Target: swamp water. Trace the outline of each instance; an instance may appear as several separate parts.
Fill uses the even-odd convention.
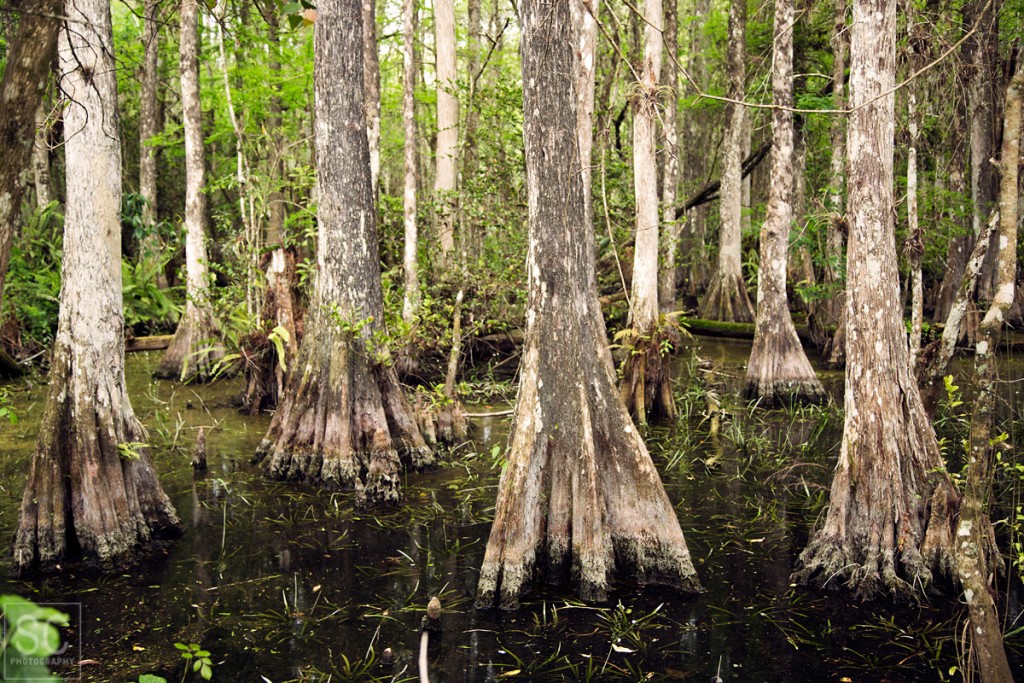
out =
[[[242,417],[231,405],[237,381],[192,388],[149,379],[158,354],[131,354],[127,360],[132,404],[149,429],[155,464],[186,528],[185,536],[131,571],[105,576],[69,568],[60,576],[25,582],[3,578],[0,592],[20,594],[38,602],[81,603],[81,622],[71,637],[73,649],[81,636],[82,680],[125,682],[151,672],[179,682],[185,672],[176,643],[198,644],[212,653],[214,681],[417,681],[418,626],[430,596],[441,596],[443,633],[431,641],[430,681],[593,680],[776,681],[910,681],[959,680],[958,644],[966,613],[946,595],[925,604],[895,608],[886,601],[858,604],[848,594],[811,591],[791,585],[789,571],[825,501],[841,433],[841,414],[835,407],[767,412],[736,404],[733,396],[750,343],[702,339],[700,355],[715,362],[704,386],[682,380],[677,390],[683,415],[676,429],[654,428],[647,439],[680,519],[706,594],[691,597],[660,588],[623,590],[602,607],[585,606],[550,588],[530,595],[516,614],[474,610],[472,603],[501,470],[493,455],[504,447],[509,418],[474,419],[470,441],[456,448],[443,468],[404,478],[405,505],[395,510],[356,510],[352,495],[266,481],[249,461],[269,423],[269,417]],[[0,428],[0,534],[11,539],[45,394],[45,378],[9,385],[19,423]],[[206,426],[210,471],[195,478],[188,463],[198,427]],[[706,407],[718,397],[726,408],[718,436],[712,436]],[[1020,634],[1009,641],[1012,665],[1021,671]],[[834,395],[841,390],[841,373],[823,374]],[[1012,384],[1011,406],[1019,414],[1021,390]],[[385,647],[397,655],[391,667],[380,662]],[[1021,607],[1015,594],[1007,631]],[[74,667],[60,671],[69,681],[79,674]],[[10,559],[4,557],[0,575],[7,577]]]

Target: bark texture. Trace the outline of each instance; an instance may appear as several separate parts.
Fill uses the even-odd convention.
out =
[[[180,525],[174,509],[161,488],[143,443],[146,431],[133,413],[124,381],[124,331],[121,296],[120,227],[121,165],[110,6],[105,0],[68,0],[64,9],[71,27],[60,32],[61,91],[67,95],[64,116],[67,192],[60,314],[49,379],[49,392],[24,494],[14,545],[14,571],[47,570],[76,553],[108,570],[126,565],[152,540],[177,533]]]
[[[823,387],[817,378],[797,335],[789,309],[786,287],[790,227],[793,220],[794,186],[794,131],[792,109],[793,99],[793,46],[794,12],[792,0],[775,0],[773,64],[772,80],[773,96],[772,127],[773,141],[770,183],[767,212],[760,234],[760,265],[758,275],[757,310],[754,339],[747,370],[745,393],[770,405],[794,399],[818,401],[826,397]]]
[[[49,71],[55,57],[56,45],[60,22],[51,17],[61,16],[63,3],[59,0],[22,0],[19,8],[21,12],[17,32],[8,47],[7,63],[0,86],[0,102],[5,103],[0,109],[0,302],[9,263],[12,239],[20,218],[21,202],[25,186],[22,175],[27,169],[32,152],[37,111],[47,87]]]
[[[400,498],[399,476],[401,464],[420,468],[434,462],[384,351],[374,346],[373,335],[383,331],[383,297],[380,279],[376,217],[371,186],[369,149],[365,128],[361,0],[321,0],[315,25],[314,79],[319,196],[318,233],[318,276],[305,333],[286,392],[257,455],[268,475],[276,479],[302,480],[334,487],[355,486],[370,502],[397,502]]]
[[[847,118],[833,115],[830,126],[830,137],[831,147],[829,205],[830,216],[826,246],[827,265],[825,271],[825,280],[838,288],[837,295],[818,305],[815,310],[815,315],[825,314],[835,325],[835,331],[825,353],[827,365],[834,368],[845,366],[845,342],[846,336],[845,313],[845,286],[843,268],[843,251],[847,228],[845,191]],[[845,0],[835,0],[835,22],[831,38],[833,54],[832,83],[833,108],[844,109],[847,101],[845,87],[847,56],[849,45],[849,34],[846,18],[848,5]]]
[[[150,140],[159,133],[158,83],[159,49],[159,0],[146,0],[144,7],[144,47],[143,62],[140,76],[139,133],[140,154],[139,159],[139,192],[145,201],[142,218],[147,234],[140,247],[141,260],[155,260],[159,258],[161,247],[159,238],[156,232],[158,200],[157,179],[157,164],[158,150]]]
[[[179,52],[185,146],[186,192],[185,220],[186,240],[186,307],[172,340],[155,373],[155,377],[200,382],[213,380],[217,361],[224,356],[224,349],[218,338],[218,332],[210,311],[208,299],[209,278],[206,242],[206,198],[203,191],[205,182],[204,148],[200,99],[198,55],[199,47],[199,9],[197,0],[182,0],[180,7],[180,48]]]
[[[847,350],[844,433],[826,519],[814,533],[798,561],[797,576],[801,582],[831,587],[843,584],[863,596],[887,592],[904,599],[921,595],[933,581],[933,571],[951,572],[952,531],[948,514],[956,499],[910,365],[900,303],[892,207],[895,61],[896,0],[855,0],[851,40],[851,115],[849,133],[849,200],[850,227],[847,266]]]
[[[403,197],[404,219],[404,241],[403,264],[405,278],[402,315],[405,323],[411,323],[418,309],[420,294],[419,290],[417,257],[418,247],[417,203],[417,183],[415,100],[415,63],[414,59],[416,0],[403,0],[403,98],[402,111],[404,131],[404,193]]]
[[[450,265],[454,248],[456,169],[458,138],[458,113],[454,0],[435,0],[434,9],[437,100],[437,120],[435,196],[441,264],[445,266]]]
[[[998,61],[998,30],[996,5],[988,0],[971,0],[963,8],[964,20],[977,30],[965,41],[963,48],[966,65],[968,119],[969,125],[970,167],[973,235],[977,238],[996,203],[998,180],[996,169],[990,161],[996,150],[997,112],[994,66]],[[991,298],[996,269],[996,250],[990,246],[979,282],[978,298],[985,301]]]
[[[700,317],[705,319],[744,322],[754,322],[754,310],[747,293],[741,265],[742,245],[742,202],[743,194],[742,169],[744,132],[748,130],[745,121],[747,114],[744,106],[731,101],[726,107],[726,124],[721,185],[719,247],[717,267],[700,307]],[[729,73],[729,97],[737,101],[743,100],[745,90],[746,0],[732,0],[729,13],[728,65]]]
[[[664,313],[671,312],[675,307],[677,275],[676,258],[682,225],[675,218],[675,206],[679,174],[679,152],[677,136],[678,82],[678,35],[677,0],[666,0],[664,7],[664,40],[665,58],[661,66],[663,83],[666,95],[662,117],[664,145],[663,149],[662,196],[662,207],[664,227],[661,237],[662,241],[658,296],[660,310]]]
[[[597,0],[572,0],[570,7],[572,12],[573,24],[577,27],[578,33],[576,56],[578,67],[577,112],[577,131],[580,161],[582,169],[587,216],[592,218],[592,174],[593,122],[595,104],[597,27],[598,5]]]
[[[521,2],[524,99],[524,133],[527,165],[530,239],[528,257],[529,297],[525,346],[507,468],[500,483],[495,517],[481,570],[476,605],[514,608],[534,573],[545,573],[554,582],[570,577],[577,593],[586,600],[604,600],[613,577],[619,576],[643,583],[661,583],[692,591],[701,590],[678,521],[646,449],[616,393],[612,364],[597,296],[591,223],[585,213],[584,189],[577,154],[577,66],[572,44],[578,37],[567,3]]]
[[[1008,87],[1005,100],[1002,144],[1000,165],[999,228],[997,238],[997,285],[994,298],[980,326],[975,358],[975,381],[978,392],[973,403],[966,484],[956,532],[956,565],[970,619],[971,651],[983,683],[1011,683],[1013,679],[1003,644],[1002,627],[992,593],[991,578],[1001,563],[989,515],[992,494],[994,453],[996,446],[992,443],[996,395],[996,360],[994,356],[1004,321],[1014,300],[1017,263],[1018,171],[1020,160],[1021,112],[1024,87],[1024,69],[1019,68]]]
[[[50,153],[48,111],[45,97],[37,108],[35,118],[35,135],[32,152],[32,159],[33,183],[35,191],[37,209],[44,209],[53,199],[51,188],[49,154]]]
[[[363,32],[363,55],[366,126],[370,158],[372,191],[375,201],[378,195],[378,186],[380,167],[380,142],[381,132],[380,125],[381,111],[380,74],[378,50],[376,34],[376,0],[362,0]]]

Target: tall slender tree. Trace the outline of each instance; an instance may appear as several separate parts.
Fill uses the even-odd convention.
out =
[[[436,59],[435,73],[437,90],[437,117],[435,197],[441,264],[450,265],[454,244],[455,216],[454,204],[456,188],[459,104],[457,94],[456,50],[454,0],[434,0],[435,55]]]
[[[209,307],[209,267],[206,241],[207,233],[204,144],[199,86],[199,0],[180,0],[180,48],[179,52],[186,168],[185,208],[186,306],[173,338],[154,374],[158,377],[203,382],[214,378],[216,362],[224,355],[223,346],[218,339],[219,334]]]
[[[160,122],[158,92],[159,44],[159,10],[160,4],[158,0],[145,0],[143,15],[143,60],[140,77],[141,84],[139,106],[139,192],[144,200],[142,217],[146,232],[146,237],[140,247],[140,257],[145,260],[157,259],[162,248],[156,231],[158,202],[157,177],[158,148],[153,144],[153,139],[159,132]],[[160,285],[167,286],[166,277],[159,272]]]
[[[417,184],[418,180],[416,144],[415,97],[415,67],[414,54],[416,15],[416,0],[403,0],[403,100],[402,109],[404,132],[404,184],[403,197],[404,219],[404,241],[403,264],[404,271],[403,320],[410,324],[418,309],[420,293],[419,288],[417,255],[418,249],[417,203]]]
[[[829,130],[831,147],[828,207],[830,213],[826,241],[826,253],[825,282],[842,290],[844,276],[842,270],[846,223],[846,141],[847,127],[845,117],[833,116]],[[835,0],[835,18],[831,37],[832,57],[832,101],[834,110],[844,109],[846,105],[846,67],[849,38],[846,18],[848,6],[846,0]],[[845,292],[841,291],[815,309],[825,313],[836,326],[827,355],[827,363],[834,367],[842,367],[845,363]]]
[[[309,481],[335,487],[354,486],[371,502],[397,502],[400,498],[400,466],[421,467],[433,463],[434,455],[426,446],[385,351],[374,344],[383,328],[383,299],[378,252],[377,219],[372,192],[369,148],[365,125],[361,0],[320,0],[315,27],[314,77],[319,196],[318,231],[318,274],[302,343],[283,398],[256,457],[272,478]]]
[[[596,290],[593,230],[586,209],[578,148],[577,104],[580,71],[573,45],[580,39],[567,2],[521,1],[525,141],[529,207],[528,300],[526,337],[507,465],[501,481],[494,520],[480,574],[476,605],[514,607],[535,573],[545,573],[555,581],[571,576],[575,590],[586,600],[603,600],[615,576],[645,583],[661,583],[693,591],[700,589],[679,523],[647,451],[615,389],[614,373]]]
[[[662,26],[664,19],[661,0],[644,0],[642,6],[644,29],[644,49],[640,80],[634,100],[633,137],[634,192],[636,199],[636,225],[631,300],[632,331],[629,344],[631,350],[624,364],[620,391],[627,406],[641,424],[646,423],[647,412],[656,406],[671,416],[674,412],[668,360],[662,353],[663,332],[659,330],[659,243],[660,221],[656,151],[659,92],[658,82],[663,50]]]
[[[659,281],[659,307],[662,313],[670,313],[675,307],[677,273],[676,256],[679,246],[681,223],[675,219],[676,192],[679,180],[679,150],[677,137],[678,83],[678,0],[666,0],[664,4],[664,58],[661,68],[661,81],[665,90],[662,136],[664,140],[662,170],[662,209],[664,226],[661,233],[662,242]]]
[[[122,308],[120,230],[121,190],[121,159],[110,3],[105,0],[66,0],[66,28],[60,32],[60,89],[65,95],[64,121],[67,189],[60,312],[49,377],[49,390],[21,508],[14,546],[14,570],[51,569],[77,548],[83,557],[108,569],[130,562],[150,541],[176,533],[181,525],[168,498],[162,490],[144,443],[146,431],[132,410],[124,379],[124,328]]]
[[[363,26],[363,52],[366,125],[371,164],[371,179],[375,202],[378,195],[378,187],[380,168],[380,143],[381,93],[379,60],[376,30],[376,18],[377,0],[362,0]]]
[[[772,84],[774,108],[772,112],[772,159],[767,213],[761,229],[756,321],[754,340],[747,368],[746,393],[769,404],[792,399],[821,400],[825,395],[797,335],[789,309],[786,288],[790,228],[793,221],[794,175],[793,76],[793,34],[795,22],[792,0],[775,0]]]
[[[864,595],[888,592],[902,597],[921,593],[932,583],[933,571],[950,572],[952,533],[948,513],[956,497],[910,366],[899,288],[892,208],[896,9],[896,0],[854,0],[851,39],[851,107],[848,169],[850,227],[847,260],[847,348],[844,433],[824,524],[815,531],[799,559],[797,577],[802,581],[824,586],[842,583]]]
[[[1019,177],[1022,104],[1024,97],[1024,67],[1018,64],[1017,71],[1007,87],[1004,105],[1003,136],[999,166],[1000,174],[999,217],[997,268],[998,275],[995,296],[980,326],[975,355],[975,376],[977,395],[973,401],[966,483],[957,526],[956,565],[970,619],[971,653],[980,670],[982,683],[1011,683],[1013,678],[1003,643],[1002,626],[992,594],[989,577],[996,573],[1000,561],[994,542],[995,535],[989,516],[993,486],[996,444],[992,438],[996,399],[997,364],[992,356],[998,348],[1001,331],[1015,297],[1017,274],[1017,242],[1019,195],[1018,184]]]
[[[741,266],[742,244],[742,176],[743,142],[746,126],[747,109],[740,103],[745,96],[746,40],[746,0],[731,0],[729,13],[728,50],[729,96],[733,101],[726,104],[726,122],[721,183],[719,243],[717,266],[700,307],[700,317],[708,319],[747,322],[754,321],[754,311],[747,292]]]

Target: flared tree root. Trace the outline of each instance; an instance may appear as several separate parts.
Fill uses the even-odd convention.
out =
[[[878,501],[879,509],[850,522],[846,536],[832,532],[829,526],[813,536],[800,556],[793,577],[799,583],[825,589],[845,588],[862,600],[874,599],[887,594],[899,602],[915,602],[929,592],[938,592],[941,584],[937,579],[950,580],[954,577],[954,555],[951,508],[957,504],[957,497],[949,481],[944,477],[934,489],[928,504],[913,513],[911,505],[899,505],[904,512],[898,522],[893,506]],[[912,514],[921,521],[913,525],[906,516]],[[924,531],[914,528],[926,520]],[[910,500],[917,497],[908,493]]]
[[[763,406],[772,407],[800,402],[815,403],[827,401],[828,397],[821,383],[818,379],[802,347],[791,322],[786,330],[765,330],[764,337],[755,340],[748,365],[744,395],[748,399],[758,400]]]
[[[689,592],[702,591],[675,513],[641,437],[616,394],[608,351],[594,346],[594,353],[580,353],[574,362],[551,357],[541,364],[534,340],[523,358],[523,373],[507,465],[499,491],[496,512],[478,584],[477,607],[486,608],[499,603],[503,609],[516,609],[522,592],[536,574],[557,585],[569,579],[582,600],[602,602],[617,576],[636,583],[666,585]],[[540,381],[560,365],[563,377],[550,388]]]
[[[704,319],[737,322],[754,322],[755,312],[746,289],[746,285],[742,277],[738,275],[723,275],[717,272],[713,277],[700,307],[700,317]]]
[[[181,381],[187,383],[204,383],[216,379],[219,373],[218,363],[224,358],[225,350],[220,340],[217,328],[208,314],[200,311],[196,306],[189,304],[179,323],[172,340],[153,375],[157,378]]]
[[[36,571],[51,571],[67,559],[78,557],[107,571],[130,567],[157,541],[178,536],[182,528],[174,508],[161,487],[144,443],[145,429],[132,413],[122,387],[103,385],[91,394],[84,393],[70,368],[70,350],[58,347],[50,377],[50,391],[21,506],[21,512],[14,542],[14,573],[20,575]]]
[[[402,392],[394,368],[377,362],[367,356],[359,338],[335,342],[330,339],[308,338],[301,348],[294,373],[290,373],[285,399],[276,412],[268,433],[258,450],[256,459],[271,479],[306,482],[334,489],[355,488],[361,501],[369,503],[396,504],[401,501],[400,476],[402,466],[418,470],[435,464],[435,454],[426,444],[419,430],[414,413]]]

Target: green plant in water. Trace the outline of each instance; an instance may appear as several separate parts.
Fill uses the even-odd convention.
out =
[[[60,634],[56,626],[69,626],[69,615],[53,608],[40,606],[22,597],[13,595],[2,595],[0,602],[6,624],[2,645],[3,680],[60,681],[50,673],[46,659],[60,652]]]
[[[12,426],[18,424],[18,417],[13,407],[13,404],[8,387],[0,387],[0,420],[6,419]]]
[[[198,672],[204,680],[210,680],[212,677],[212,672],[213,664],[210,658],[210,652],[203,649],[200,645],[193,643],[187,645],[179,642],[175,642],[174,647],[182,652],[180,657],[186,661],[186,665],[181,681],[185,681],[190,669],[193,673]]]

